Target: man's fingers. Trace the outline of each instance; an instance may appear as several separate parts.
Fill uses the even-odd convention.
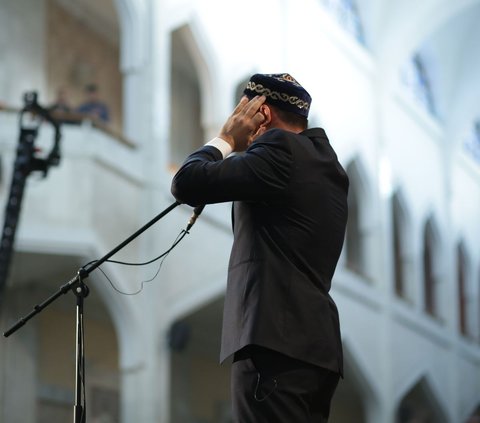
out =
[[[249,117],[251,116],[253,117],[258,111],[261,105],[265,102],[266,98],[265,96],[256,96],[245,106],[244,111],[245,116]]]
[[[232,114],[236,114],[240,112],[249,101],[248,98],[249,97],[243,96],[240,101],[237,105],[232,113]]]
[[[251,118],[254,125],[257,130],[258,128],[263,121],[265,120],[265,116],[261,113],[259,111]]]
[[[265,117],[260,111],[260,107],[266,100],[265,96],[258,96],[250,100],[245,96],[244,96],[235,108],[231,115],[224,124],[220,133],[220,137],[232,145],[233,151],[243,151],[250,144],[252,137],[258,130],[261,124],[265,121]]]

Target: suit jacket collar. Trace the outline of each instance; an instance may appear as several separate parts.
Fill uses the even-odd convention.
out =
[[[302,135],[306,136],[310,138],[327,138],[327,136],[324,129],[322,128],[308,128],[300,133],[300,135]]]

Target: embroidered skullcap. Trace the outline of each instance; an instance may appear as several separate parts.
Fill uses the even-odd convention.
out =
[[[254,74],[250,79],[243,93],[250,99],[258,95],[264,95],[266,98],[266,102],[288,112],[292,112],[298,114],[307,118],[312,100],[309,94],[292,76],[287,73],[282,73],[278,74]]]

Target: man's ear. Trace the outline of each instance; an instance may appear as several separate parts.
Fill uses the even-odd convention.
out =
[[[259,110],[262,114],[264,116],[264,120],[260,125],[260,127],[265,127],[265,130],[271,122],[272,120],[272,112],[271,108],[267,105],[266,104],[262,104]]]
[[[270,127],[270,124],[272,120],[272,110],[268,107],[269,106],[264,104],[259,108],[259,112],[263,115],[264,119],[260,124],[256,131],[252,136],[252,140],[249,144],[250,145],[253,140],[254,140],[265,133]]]

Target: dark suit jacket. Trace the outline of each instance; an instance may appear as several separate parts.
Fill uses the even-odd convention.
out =
[[[329,294],[332,278],[343,244],[347,218],[348,177],[339,163],[323,129],[317,128],[297,134],[278,129],[270,130],[256,140],[245,153],[224,159],[218,149],[207,145],[190,155],[174,177],[171,191],[178,201],[194,206],[219,202],[234,201],[234,240],[230,259],[224,313],[221,355],[221,362],[243,347],[252,344],[269,348],[303,361],[342,373],[342,351],[337,307]]]

